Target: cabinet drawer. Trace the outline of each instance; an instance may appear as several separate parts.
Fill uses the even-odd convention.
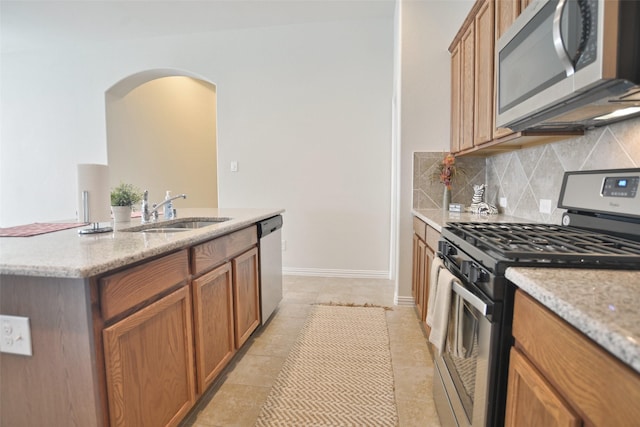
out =
[[[433,252],[437,252],[438,248],[438,242],[440,238],[441,234],[431,226],[427,225],[426,228],[426,240],[427,246],[429,246]]]
[[[194,275],[202,273],[220,264],[229,259],[233,256],[241,253],[251,247],[257,244],[257,230],[256,226],[251,226],[246,228],[215,239],[196,246],[192,248],[192,263],[191,267]]]
[[[414,233],[418,235],[423,241],[426,241],[426,232],[427,224],[417,217],[413,216],[413,225]]]
[[[640,396],[640,375],[525,293],[519,290],[516,294],[514,311],[513,332],[517,347],[522,350],[540,371],[574,408],[579,408],[581,414],[587,421],[585,425],[607,426],[620,425],[635,425],[640,418],[640,407],[637,403]]]
[[[186,249],[100,279],[100,303],[103,319],[107,320],[130,309],[143,302],[187,280],[188,276],[188,253]]]

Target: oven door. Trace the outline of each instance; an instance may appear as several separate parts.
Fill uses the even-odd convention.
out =
[[[497,333],[498,324],[491,321],[494,304],[486,298],[464,286],[454,282],[452,289],[452,295],[446,342],[442,355],[436,357],[436,376],[434,380],[434,396],[438,412],[443,426],[486,426],[488,421],[488,408],[490,401],[488,397],[492,347]]]

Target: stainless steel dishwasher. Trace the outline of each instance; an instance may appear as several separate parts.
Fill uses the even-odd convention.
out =
[[[259,251],[260,266],[261,322],[263,325],[267,322],[282,299],[283,294],[282,287],[282,260],[281,237],[281,230],[283,222],[281,214],[262,221],[258,223]]]

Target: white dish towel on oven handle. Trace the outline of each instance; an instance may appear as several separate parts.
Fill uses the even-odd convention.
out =
[[[441,267],[438,271],[437,277],[437,281],[432,282],[437,286],[433,293],[431,288],[429,294],[428,315],[431,310],[431,323],[429,323],[429,315],[427,319],[427,324],[432,327],[429,337],[429,341],[434,344],[439,354],[442,354],[445,345],[451,306],[452,286],[454,281],[457,280],[455,276],[445,268]],[[434,258],[434,262],[431,268],[437,267]],[[432,294],[435,297],[431,298]]]
[[[430,327],[432,324],[434,315],[435,307],[435,303],[436,291],[438,283],[438,278],[440,270],[446,268],[441,258],[435,256],[431,264],[430,270],[429,287],[427,301],[428,301],[427,308],[426,322]]]

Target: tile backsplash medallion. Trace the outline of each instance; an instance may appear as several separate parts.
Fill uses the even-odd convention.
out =
[[[467,188],[459,188],[453,191],[452,201],[469,205],[473,192],[471,185],[484,182],[488,185],[484,198],[487,202],[498,206],[500,198],[506,198],[507,204],[506,208],[499,208],[500,212],[522,218],[549,223],[560,224],[563,209],[556,208],[563,177],[565,171],[629,168],[640,167],[640,119],[636,118],[588,131],[584,136],[554,143],[541,145],[491,156],[484,159],[465,157],[458,158],[459,163],[472,162],[471,171],[480,173],[472,176],[467,175]],[[439,207],[442,199],[442,184],[428,182],[428,161],[435,161],[433,167],[437,167],[437,162],[441,160],[443,153],[414,153],[414,193],[413,208],[420,209]],[[540,199],[551,200],[552,214],[543,214],[539,212]],[[475,165],[478,160],[485,164],[481,166]],[[485,174],[483,181],[481,174],[483,170]]]

